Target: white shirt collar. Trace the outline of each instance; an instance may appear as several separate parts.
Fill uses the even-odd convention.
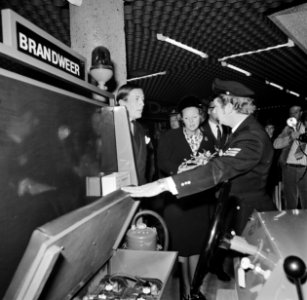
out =
[[[208,123],[209,123],[211,127],[215,127],[215,129],[217,125],[220,125],[216,123],[209,119],[208,118]]]
[[[217,127],[218,125],[222,134],[223,130],[221,125],[214,122],[209,119],[208,121],[209,127],[210,125],[211,130],[213,133],[216,138],[217,136]]]

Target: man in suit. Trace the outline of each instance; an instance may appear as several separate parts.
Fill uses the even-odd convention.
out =
[[[130,123],[130,128],[132,140],[134,154],[138,177],[138,184],[143,184],[147,182],[146,176],[147,158],[147,147],[145,141],[145,132],[141,124],[136,121],[142,117],[142,115],[145,103],[145,98],[143,90],[139,86],[129,83],[121,86],[118,90],[116,98],[117,103],[121,106],[125,106],[127,110]]]
[[[216,79],[213,85],[215,90],[219,92],[219,96],[214,99],[214,111],[217,115],[220,122],[225,125],[231,127],[232,133],[228,141],[226,149],[221,155],[211,160],[204,166],[199,166],[192,170],[161,179],[151,183],[138,187],[126,187],[122,190],[129,192],[132,197],[151,197],[168,190],[179,198],[200,192],[215,186],[227,180],[231,182],[230,196],[233,196],[236,200],[239,208],[237,209],[234,217],[235,223],[234,227],[237,234],[241,234],[248,220],[254,209],[260,211],[273,210],[274,206],[272,201],[266,193],[266,185],[273,155],[273,148],[268,136],[262,127],[252,115],[255,109],[254,100],[250,97],[255,93],[241,83],[230,81],[224,81]]]
[[[221,124],[220,123],[216,114],[214,110],[214,106],[213,101],[210,101],[207,112],[208,116],[202,127],[202,131],[204,135],[205,145],[205,149],[209,150],[211,154],[222,149],[226,142],[228,137],[229,128],[228,127]]]
[[[180,115],[176,110],[172,110],[172,111],[169,116],[169,121],[170,129],[175,129],[180,128]]]

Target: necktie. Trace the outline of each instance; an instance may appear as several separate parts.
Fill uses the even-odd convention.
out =
[[[218,148],[220,148],[221,140],[221,131],[219,125],[217,125],[217,144]]]

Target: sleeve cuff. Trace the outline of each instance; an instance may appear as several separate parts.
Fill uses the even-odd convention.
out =
[[[176,185],[173,179],[171,178],[173,177],[167,177],[166,176],[165,181],[168,187],[168,189],[173,195],[177,195],[178,193],[178,189],[177,191]]]

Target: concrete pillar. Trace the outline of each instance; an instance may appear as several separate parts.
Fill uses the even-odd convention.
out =
[[[126,63],[126,51],[124,25],[124,0],[83,0],[81,7],[70,5],[70,21],[71,43],[71,48],[83,56],[87,59],[87,72],[91,66],[91,53],[94,48],[98,46],[103,46],[109,49],[111,55],[111,59],[114,65],[114,76],[118,86],[125,83],[127,78]]]

